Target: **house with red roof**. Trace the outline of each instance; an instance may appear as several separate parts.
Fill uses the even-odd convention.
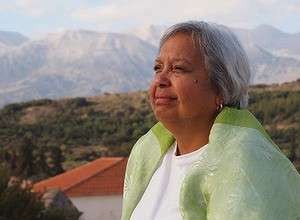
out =
[[[58,189],[64,193],[69,198],[79,211],[83,212],[83,213],[79,220],[119,220],[121,217],[122,199],[123,187],[127,158],[119,157],[107,157],[98,159],[76,168],[61,174],[37,183],[33,187],[34,191],[43,193],[44,192],[51,189]]]

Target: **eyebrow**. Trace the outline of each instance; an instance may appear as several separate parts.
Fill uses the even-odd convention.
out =
[[[190,62],[187,60],[183,58],[175,58],[170,60],[173,62],[176,62],[181,61],[182,63],[182,61],[190,65],[192,65],[191,62]],[[158,56],[155,60],[155,62],[161,63],[161,60]]]

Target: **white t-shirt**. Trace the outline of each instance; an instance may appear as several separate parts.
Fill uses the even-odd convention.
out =
[[[180,189],[182,182],[189,167],[190,167],[197,161],[198,161],[206,147],[206,145],[197,150],[187,154],[176,156],[176,150],[177,146],[176,141],[168,151],[164,157],[161,164],[152,177],[141,199],[138,204],[134,210],[132,215],[130,219],[133,220],[182,220],[179,208],[179,199]]]

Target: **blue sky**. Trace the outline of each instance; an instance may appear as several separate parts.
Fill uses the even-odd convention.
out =
[[[179,21],[196,19],[214,22],[234,27],[253,28],[261,24],[269,24],[286,32],[293,33],[300,32],[300,0],[196,0],[185,0],[181,1],[173,0],[97,0],[6,0],[0,0],[0,30],[9,31],[16,31],[31,37],[42,35],[46,33],[59,31],[67,29],[89,29],[99,31],[109,31],[116,32],[130,29],[141,26],[153,24],[158,25],[172,24]]]

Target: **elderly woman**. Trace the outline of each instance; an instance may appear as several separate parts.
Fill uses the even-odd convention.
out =
[[[247,92],[250,79],[250,68],[244,51],[235,36],[224,26],[194,21],[174,25],[164,34],[160,42],[159,53],[154,66],[155,75],[150,90],[150,101],[155,115],[159,122],[149,132],[139,139],[133,148],[128,162],[125,179],[122,220],[259,220],[293,220],[300,219],[300,177],[295,168],[272,141],[252,114],[246,110],[248,96]]]

